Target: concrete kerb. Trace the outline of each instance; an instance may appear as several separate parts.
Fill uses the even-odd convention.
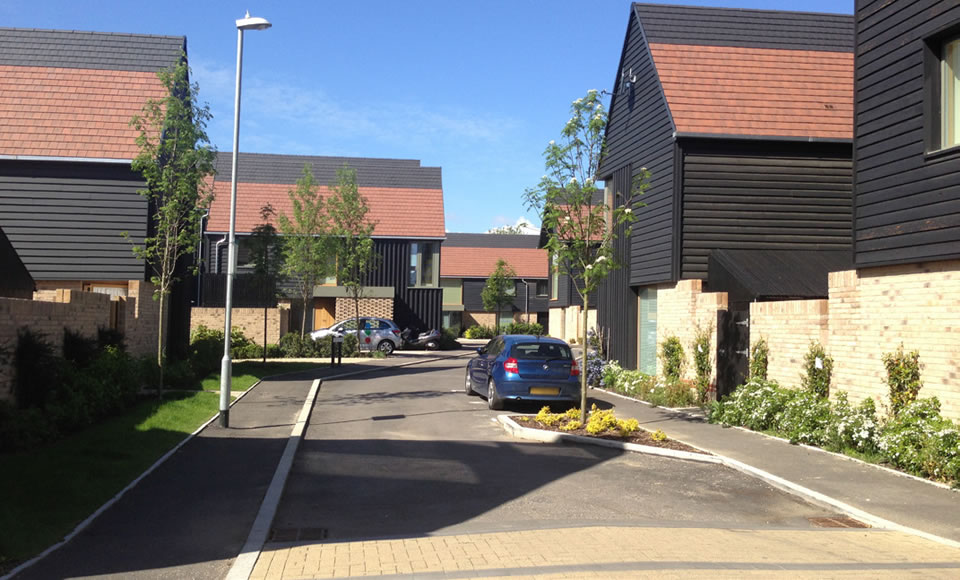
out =
[[[573,442],[621,449],[629,451],[708,463],[722,464],[745,474],[762,480],[776,488],[821,506],[839,510],[841,513],[868,524],[872,527],[893,530],[909,534],[955,548],[960,548],[960,542],[901,525],[874,515],[831,497],[782,478],[734,459],[716,454],[705,456],[699,454],[626,443],[524,427],[511,420],[508,415],[499,415],[498,420],[511,435],[525,439],[552,443],[565,440]],[[674,440],[701,449],[681,440]]]
[[[459,358],[469,353],[447,356],[436,356],[394,365],[388,365],[343,373],[315,380],[305,401],[270,484],[244,546],[232,565],[225,580],[245,580],[250,577],[265,544],[285,486],[296,452],[305,430],[323,380],[329,381],[388,369],[404,367],[453,358]]]

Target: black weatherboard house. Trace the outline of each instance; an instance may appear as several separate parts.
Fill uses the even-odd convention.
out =
[[[623,49],[615,78],[606,137],[607,153],[599,173],[610,193],[625,192],[642,166],[653,174],[630,238],[618,238],[616,251],[627,267],[614,272],[600,293],[598,323],[610,333],[611,357],[628,367],[655,373],[658,335],[663,333],[664,312],[658,312],[658,292],[672,291],[680,280],[702,280],[706,290],[730,292],[731,305],[765,298],[763,289],[776,288],[776,298],[810,298],[812,292],[826,291],[826,273],[849,259],[851,244],[851,178],[853,18],[839,15],[633,4],[630,9]],[[819,291],[796,275],[795,264],[802,264],[804,274],[824,278]],[[757,279],[776,278],[777,283],[757,283]],[[738,279],[737,272],[750,272],[750,279]]]
[[[136,131],[128,124],[149,99],[164,98],[166,89],[155,73],[178,64],[186,51],[186,37],[2,28],[0,36],[0,225],[40,290],[62,288],[126,296],[129,282],[147,280],[147,266],[133,255],[131,245],[141,243],[148,230],[148,205],[137,191],[145,186],[141,176],[131,171],[131,161],[137,154]],[[190,292],[179,284],[172,294],[168,348],[186,345]]]
[[[380,258],[378,267],[369,274],[361,314],[393,318],[400,327],[439,328],[441,323],[440,246],[445,237],[441,168],[423,167],[418,160],[406,160],[241,153],[238,162],[237,210],[236,233],[241,240],[238,273],[249,272],[249,254],[243,242],[261,222],[261,208],[269,203],[276,212],[290,216],[292,208],[289,194],[302,174],[305,165],[309,165],[323,197],[330,195],[328,184],[335,183],[337,170],[345,166],[356,170],[359,190],[366,200],[370,211],[367,216],[376,226],[372,235]],[[205,227],[203,287],[209,291],[200,299],[203,306],[223,307],[223,292],[213,292],[212,280],[222,280],[227,270],[227,245],[225,240],[228,230],[232,155],[228,152],[218,154],[214,189],[216,196]],[[329,327],[333,322],[353,316],[352,304],[345,290],[332,275],[315,287],[306,330]],[[300,301],[291,293],[292,285],[280,283],[292,310],[290,322],[298,328],[302,317]]]

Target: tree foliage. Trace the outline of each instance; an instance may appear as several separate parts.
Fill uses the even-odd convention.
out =
[[[481,293],[483,305],[486,311],[497,311],[497,317],[495,327],[499,334],[500,314],[504,306],[512,303],[514,297],[515,285],[516,272],[504,259],[498,259],[495,269],[489,276]]]
[[[488,234],[507,235],[525,235],[532,227],[527,221],[521,221],[513,225],[504,225],[491,229],[487,232]]]
[[[260,216],[261,222],[252,229],[251,235],[243,239],[241,243],[248,250],[250,262],[254,275],[265,277],[277,277],[283,265],[282,247],[277,230],[273,223],[276,218],[276,211],[270,203],[261,207]]]
[[[360,329],[359,303],[364,293],[367,274],[379,265],[379,256],[375,250],[375,244],[371,236],[377,224],[368,217],[369,208],[365,199],[358,190],[356,170],[345,166],[337,170],[337,182],[331,185],[332,194],[327,201],[327,209],[330,221],[331,244],[335,252],[338,284],[346,288],[354,303],[354,311],[358,329]],[[362,339],[359,344],[361,350],[363,346]]]
[[[642,206],[637,198],[647,189],[650,174],[645,167],[635,171],[629,191],[611,191],[610,199],[596,184],[597,173],[604,154],[604,136],[608,117],[598,92],[591,89],[584,97],[576,99],[571,106],[571,117],[562,129],[560,142],[551,141],[544,152],[546,172],[537,186],[525,191],[526,206],[540,215],[542,227],[547,234],[546,248],[554,258],[555,267],[561,275],[569,276],[583,302],[580,343],[586,343],[589,294],[596,290],[613,269],[619,267],[613,243],[618,235],[629,236],[631,224],[636,220],[634,210]],[[581,374],[581,414],[587,417],[586,396],[586,372]],[[581,368],[586,369],[587,352],[584,348]]]
[[[167,298],[182,271],[182,258],[193,253],[201,241],[200,227],[204,212],[213,200],[212,183],[208,178],[214,173],[215,152],[206,133],[206,126],[211,117],[208,105],[199,103],[198,84],[189,82],[189,69],[184,56],[176,66],[156,73],[165,89],[165,96],[147,100],[140,112],[131,119],[130,124],[138,133],[136,140],[138,151],[131,168],[143,176],[146,187],[138,192],[147,199],[150,212],[147,234],[142,245],[133,246],[133,253],[148,264],[152,272],[151,281],[155,285],[154,298],[160,301],[157,350],[157,361],[162,373],[165,355],[163,348]]]
[[[324,209],[324,200],[315,181],[310,165],[305,165],[301,176],[298,180],[294,189],[288,192],[292,207],[291,216],[281,213],[277,216],[280,232],[284,235],[283,250],[283,265],[280,271],[282,275],[294,279],[297,292],[302,301],[303,309],[301,327],[301,337],[305,334],[307,314],[317,281],[327,274],[330,268],[328,257],[328,240],[326,236],[330,227]]]

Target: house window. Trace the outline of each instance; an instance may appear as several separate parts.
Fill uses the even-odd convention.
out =
[[[439,242],[420,242],[410,244],[410,257],[408,285],[412,287],[439,287],[439,270],[438,266]]]
[[[510,285],[505,289],[505,295],[508,296],[516,296],[516,281],[511,281]]]
[[[337,286],[337,264],[336,255],[330,254],[327,258],[327,275],[319,281],[322,286]]]
[[[444,305],[462,305],[462,279],[456,278],[445,278],[440,281],[442,289]]]
[[[536,296],[541,297],[546,297],[548,294],[548,280],[536,280]]]
[[[499,326],[502,332],[504,328],[514,322],[514,315],[512,310],[501,312],[499,316]]]
[[[559,278],[558,259],[555,254],[551,256],[551,300],[557,300],[559,296]]]
[[[943,44],[941,59],[941,72],[940,76],[941,84],[940,114],[941,118],[941,148],[947,148],[960,145],[960,37],[956,37]]]
[[[657,287],[652,287],[640,289],[639,296],[638,323],[639,343],[638,370],[649,375],[656,375],[657,347]]]

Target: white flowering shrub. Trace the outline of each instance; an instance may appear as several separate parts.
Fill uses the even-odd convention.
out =
[[[833,451],[841,452],[846,449],[851,449],[863,453],[874,453],[878,451],[878,439],[880,431],[880,424],[876,416],[876,407],[873,399],[869,398],[864,399],[857,407],[852,407],[848,401],[847,393],[841,391],[836,394],[830,423],[827,428],[826,435],[825,447]]]
[[[776,419],[776,428],[777,432],[784,435],[793,443],[800,443],[819,446],[823,445],[826,438],[827,428],[831,421],[831,409],[829,401],[816,392],[808,390],[794,391],[793,397],[789,399]]]
[[[754,430],[763,431],[776,428],[778,416],[796,393],[792,390],[781,388],[776,382],[752,378],[745,384],[739,387],[723,401],[715,403],[709,408],[709,422],[748,427]]]
[[[940,402],[934,397],[915,400],[902,407],[897,415],[888,422],[879,438],[878,445],[885,458],[892,464],[911,473],[939,480],[956,482],[960,481],[960,432],[954,423],[940,415]]]

